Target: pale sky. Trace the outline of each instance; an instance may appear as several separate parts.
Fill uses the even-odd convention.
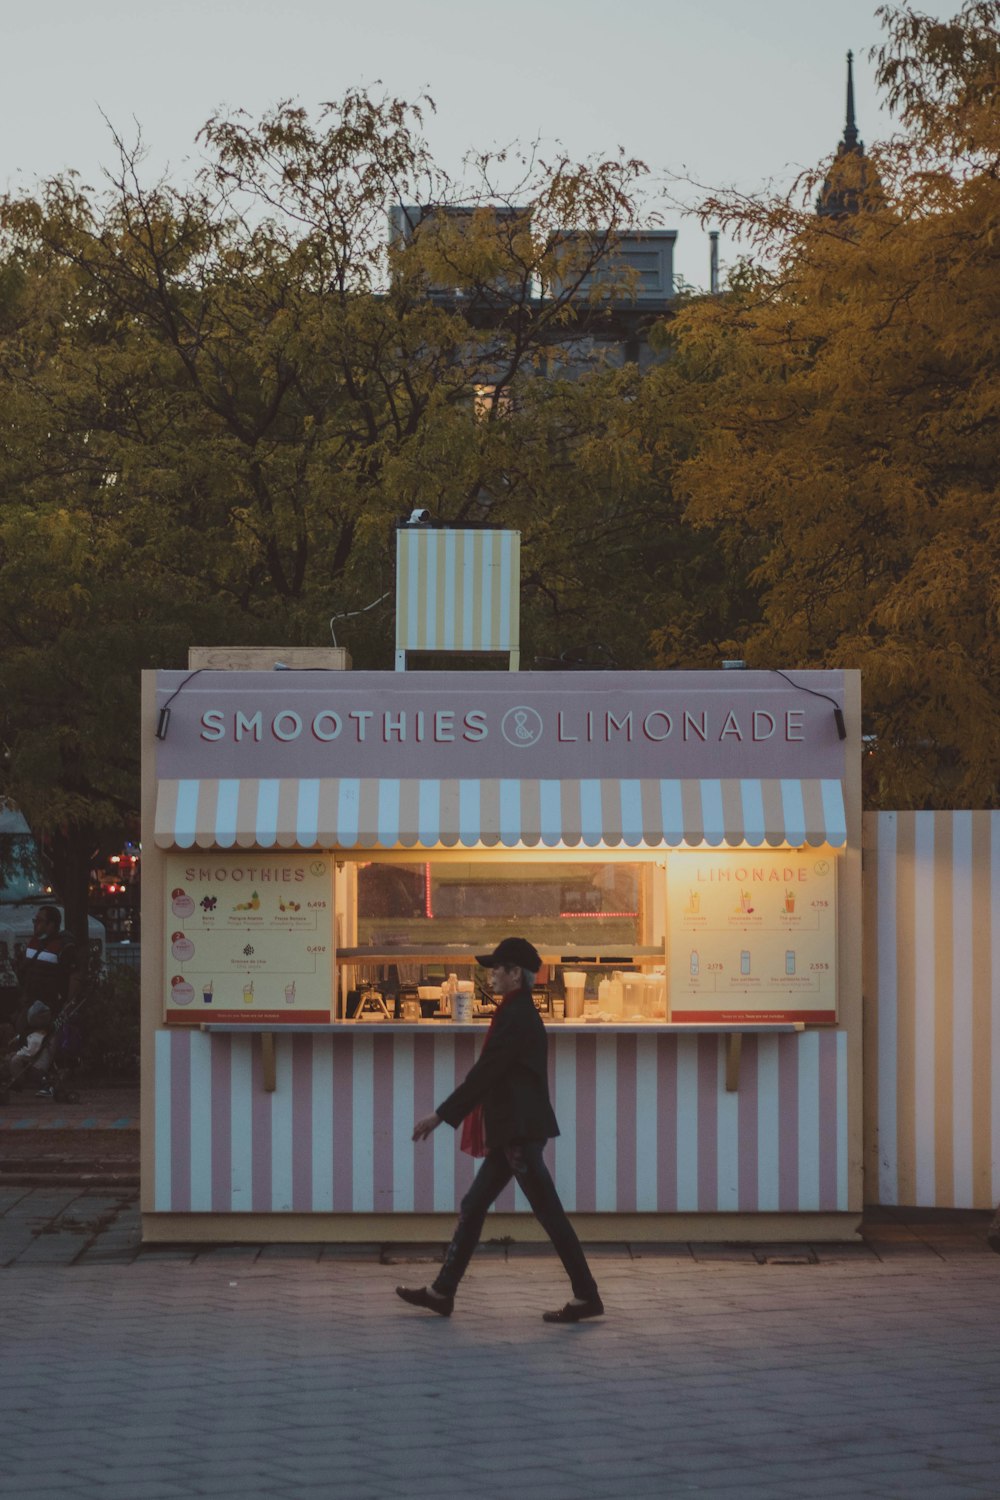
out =
[[[356,85],[375,84],[408,99],[426,89],[438,106],[426,133],[441,165],[455,173],[466,150],[540,137],[579,158],[619,147],[647,162],[655,177],[681,173],[709,186],[757,190],[769,180],[781,185],[834,149],[844,126],[845,52],[854,50],[857,120],[865,143],[889,132],[889,119],[878,110],[868,49],[882,36],[871,0],[668,0],[503,0],[499,3],[312,0],[66,0],[2,0],[0,43],[0,189],[15,189],[72,166],[91,184],[115,157],[102,111],[126,139],[134,139],[137,120],[149,150],[147,174],[189,179],[199,161],[194,139],[203,122],[223,105],[259,114],[282,98],[294,98],[310,109]],[[708,282],[708,242],[698,224],[671,212],[664,225],[679,230],[676,269],[695,286]],[[723,261],[734,253],[723,240]]]

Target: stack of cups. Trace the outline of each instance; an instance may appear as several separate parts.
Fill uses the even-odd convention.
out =
[[[457,1022],[467,1022],[472,1020],[473,996],[474,985],[472,980],[458,980],[457,988],[452,997],[452,1006],[453,1020]]]
[[[565,1018],[569,1020],[582,1018],[584,1011],[584,995],[586,980],[586,974],[582,971],[563,970],[562,974],[565,991]]]

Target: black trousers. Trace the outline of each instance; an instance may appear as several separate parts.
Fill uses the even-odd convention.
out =
[[[440,1272],[433,1283],[433,1290],[449,1296],[454,1295],[479,1240],[488,1210],[513,1177],[521,1188],[537,1219],[548,1235],[570,1279],[574,1296],[588,1300],[597,1296],[597,1287],[576,1234],[566,1215],[542,1154],[545,1142],[515,1142],[503,1147],[490,1149],[460,1207],[460,1215]]]

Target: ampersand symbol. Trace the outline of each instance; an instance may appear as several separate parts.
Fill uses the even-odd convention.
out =
[[[504,716],[501,725],[501,732],[509,744],[518,748],[532,747],[541,738],[543,729],[542,721],[537,711],[531,707],[520,706],[509,709]]]

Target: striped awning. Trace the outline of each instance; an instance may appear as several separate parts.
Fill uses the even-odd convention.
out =
[[[250,848],[619,847],[844,845],[847,825],[840,780],[623,780],[456,780],[337,779],[162,780],[158,786],[154,842],[161,848]]]

